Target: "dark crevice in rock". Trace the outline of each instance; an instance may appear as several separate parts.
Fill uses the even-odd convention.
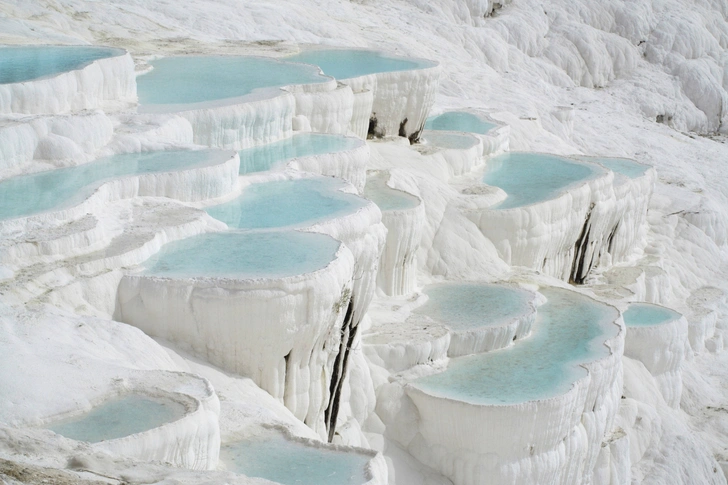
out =
[[[377,118],[376,113],[372,113],[370,117],[367,135],[367,139],[380,138],[384,135],[380,131],[382,130],[377,130],[378,122]]]
[[[617,223],[611,232],[608,238],[607,243],[607,252],[611,254],[613,250],[614,241],[614,237],[619,227],[619,223]]]
[[[408,123],[408,118],[404,118],[404,120],[400,123],[398,135],[401,137],[407,137],[406,127],[407,121]]]
[[[576,242],[574,248],[574,253],[569,281],[572,284],[582,284],[586,278],[591,267],[591,263],[585,268],[585,264],[586,256],[590,241],[589,239],[590,228],[591,208],[587,214],[587,215],[579,237]]]
[[[354,324],[354,297],[353,294],[349,301],[341,330],[341,337],[340,348],[335,360],[329,388],[329,404],[325,412],[325,422],[328,433],[328,441],[332,442],[335,432],[339,409],[341,394],[348,367],[348,360],[351,347],[356,336],[357,327]]]
[[[420,141],[420,137],[424,128],[424,124],[423,124],[415,131],[411,133],[408,137],[410,144],[415,144],[419,142]]]
[[[284,371],[283,377],[284,391],[284,395],[283,397],[285,403],[286,399],[289,389],[289,384],[287,381],[288,377],[290,374],[289,363],[291,352],[290,350],[289,353],[284,356]]]

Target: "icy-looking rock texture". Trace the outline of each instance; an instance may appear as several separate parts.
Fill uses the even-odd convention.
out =
[[[667,404],[675,408],[679,407],[682,390],[682,378],[680,370],[685,357],[691,351],[688,340],[688,323],[682,315],[665,307],[644,303],[631,303],[623,315],[624,321],[627,327],[627,333],[625,341],[624,355],[642,362],[650,373],[654,376],[658,386]]]
[[[295,96],[279,89],[286,86],[309,84],[314,86],[307,89],[325,89],[321,84],[337,84],[329,78],[321,75],[315,67],[250,56],[186,56],[165,58],[150,62],[153,69],[137,79],[141,113],[178,113],[190,121],[193,130],[195,143],[221,148],[241,149],[272,142],[291,136],[293,119],[296,114],[296,101]]]
[[[482,156],[493,156],[509,150],[510,143],[510,126],[501,124],[482,114],[465,111],[452,111],[428,118],[425,126],[425,130],[440,131],[468,132],[482,140],[483,150]]]
[[[146,333],[176,342],[224,369],[250,377],[260,386],[282,402],[300,419],[321,434],[325,436],[324,411],[331,397],[327,387],[332,378],[334,360],[337,355],[343,326],[351,313],[351,281],[354,269],[354,260],[350,251],[328,236],[287,231],[283,232],[244,233],[233,232],[204,235],[170,244],[144,264],[148,268],[143,274],[124,276],[119,288],[117,318],[141,328]]]
[[[423,462],[434,466],[457,484],[524,483],[583,483],[593,468],[600,450],[603,433],[611,427],[621,396],[621,357],[625,333],[620,330],[620,316],[617,310],[581,295],[564,290],[541,288],[548,301],[539,308],[532,336],[503,351],[485,353],[453,360],[444,372],[417,379],[406,388],[419,413],[419,432],[408,445],[410,451]]]
[[[86,114],[73,115],[26,117],[15,117],[0,121],[0,179],[17,174],[27,169],[31,162],[48,164],[53,167],[79,164],[92,160],[97,150],[109,142],[113,133],[113,126],[111,121],[101,110]]]
[[[91,109],[120,107],[136,101],[136,89],[133,59],[124,49],[90,46],[0,46],[0,114],[54,114]]]
[[[284,485],[295,485],[301,483],[310,483],[320,485],[386,485],[387,480],[386,464],[380,454],[367,450],[333,445],[324,445],[312,440],[296,439],[271,430],[259,435],[224,445],[221,451],[221,458],[228,468],[251,477],[260,477]]]
[[[372,92],[368,133],[368,137],[402,136],[417,141],[425,123],[428,113],[434,102],[435,93],[439,84],[440,68],[438,63],[422,59],[397,57],[380,52],[368,50],[336,49],[311,49],[286,59],[293,61],[318,65],[323,72],[350,86],[354,94]],[[359,133],[357,117],[363,111],[357,106],[351,128],[354,133]]]
[[[199,377],[180,373],[167,372],[158,374],[155,388],[147,387],[139,376],[131,381],[115,396],[108,396],[87,412],[51,422],[47,428],[67,438],[92,443],[92,448],[116,455],[128,456],[144,460],[156,460],[168,462],[181,467],[204,470],[216,469],[220,446],[218,418],[220,411],[219,401],[209,382]]]
[[[447,179],[466,174],[483,165],[484,161],[482,140],[472,135],[463,133],[425,130],[422,135],[423,144],[412,147],[422,154],[427,163],[441,164],[448,168]]]
[[[363,192],[363,196],[373,201],[382,211],[382,222],[387,229],[387,238],[381,255],[377,277],[377,286],[388,295],[392,296],[405,295],[414,291],[417,285],[417,262],[416,253],[419,248],[425,217],[424,206],[421,200],[415,196],[392,188],[387,185],[389,174],[381,172],[373,172],[368,178]]]
[[[495,205],[480,209],[471,209],[472,205],[481,205],[475,197],[467,207],[466,214],[496,246],[502,258],[511,264],[529,267],[559,278],[579,284],[583,283],[591,270],[601,262],[608,264],[623,261],[644,244],[646,212],[655,178],[654,171],[646,169],[634,179],[605,170],[594,164],[548,155],[529,153],[509,153],[490,160],[483,179],[484,183],[502,188],[507,194],[506,199]]]

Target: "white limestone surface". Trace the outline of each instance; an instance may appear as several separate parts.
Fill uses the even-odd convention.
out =
[[[287,166],[294,169],[343,179],[352,184],[358,192],[362,191],[366,183],[366,171],[369,163],[370,155],[370,148],[363,140],[351,149],[296,158],[288,162]]]
[[[112,57],[96,60],[81,68],[45,78],[18,83],[0,84],[0,114],[58,114],[90,109],[116,109],[125,107],[137,101],[134,65],[131,55],[125,49],[112,49],[116,53]]]
[[[316,271],[295,276],[246,279],[205,277],[187,278],[156,277],[152,274],[129,274],[122,279],[119,286],[116,318],[142,329],[145,333],[166,339],[224,369],[247,376],[289,408],[297,418],[303,421],[321,435],[325,437],[324,411],[329,401],[329,382],[334,358],[339,352],[342,325],[350,296],[355,262],[351,252],[341,244],[332,261],[325,267]]]
[[[400,434],[398,438],[416,458],[433,466],[456,484],[543,483],[584,483],[596,465],[604,436],[611,427],[618,408],[622,391],[621,374],[621,358],[624,341],[624,331],[619,313],[615,309],[613,323],[622,329],[614,336],[603,342],[610,350],[607,356],[583,365],[587,370],[587,375],[577,380],[567,392],[553,397],[510,404],[486,404],[431,394],[413,384],[405,384],[405,391],[416,407],[417,434]]]
[[[41,116],[12,116],[0,121],[0,179],[26,172],[32,162],[58,167],[79,164],[92,160],[97,151],[111,140],[114,129],[111,119],[102,111],[93,111],[75,115]]]

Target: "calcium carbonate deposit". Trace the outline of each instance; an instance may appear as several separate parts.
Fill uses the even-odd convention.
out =
[[[13,0],[0,3],[0,484],[561,485],[721,485],[728,475],[728,206],[728,0],[267,0],[239,2],[220,0]]]

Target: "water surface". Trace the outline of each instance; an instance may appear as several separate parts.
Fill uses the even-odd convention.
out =
[[[87,199],[97,188],[107,181],[126,176],[168,172],[200,167],[221,162],[229,157],[227,152],[206,150],[194,151],[177,151],[161,151],[114,155],[81,165],[14,177],[0,181],[0,219],[23,217],[52,210],[59,210],[75,206]]]
[[[0,84],[6,84],[23,82],[35,80],[59,74],[64,72],[81,69],[94,61],[119,55],[123,53],[121,49],[93,46],[2,46],[0,50]]]
[[[497,209],[507,209],[529,205],[554,198],[570,187],[599,175],[603,170],[599,166],[572,160],[557,156],[537,153],[521,152],[510,152],[489,159],[483,178],[485,184],[499,187],[507,193],[507,198],[492,208]]]
[[[416,207],[420,204],[420,200],[416,197],[403,191],[391,188],[386,183],[390,175],[386,174],[369,175],[363,191],[363,196],[372,201],[379,207],[381,211],[407,210]]]
[[[645,303],[631,303],[627,309],[623,314],[624,323],[629,327],[633,327],[654,326],[670,322],[679,319],[682,315],[668,308],[656,305]]]
[[[203,234],[168,243],[156,254],[144,263],[145,275],[176,278],[212,277],[247,279],[271,277],[287,277],[315,271],[328,265],[334,258],[340,243],[332,238],[322,234],[291,231],[242,232],[231,231],[227,232]]]
[[[319,66],[324,73],[337,79],[347,79],[377,73],[421,69],[436,66],[435,62],[418,59],[389,55],[385,53],[376,51],[352,49],[332,49],[330,50],[309,50],[286,58],[287,60]]]
[[[360,485],[367,482],[365,468],[371,457],[359,453],[330,450],[309,446],[289,440],[278,434],[247,439],[221,448],[221,458],[229,470],[251,477],[258,477],[286,485]]]
[[[499,350],[452,359],[444,372],[415,380],[413,386],[433,395],[478,404],[512,404],[553,397],[567,392],[575,381],[586,375],[587,370],[579,365],[590,362],[609,355],[609,349],[603,344],[606,340],[617,335],[618,327],[612,323],[618,318],[618,310],[571,291],[552,288],[543,288],[539,291],[549,300],[538,308],[537,318],[530,337],[516,342],[513,346]]]
[[[337,135],[309,133],[299,133],[289,138],[272,143],[239,151],[240,161],[240,175],[270,170],[285,162],[296,158],[350,150],[363,145],[363,141],[356,138]]]
[[[467,132],[479,134],[485,134],[492,129],[499,125],[488,121],[473,113],[458,111],[446,112],[437,116],[428,118],[425,127],[428,130],[438,130]]]
[[[186,410],[184,405],[167,399],[155,398],[139,395],[130,395],[121,398],[106,402],[94,408],[89,412],[77,417],[57,423],[48,428],[54,432],[71,439],[93,443],[120,438],[149,430],[184,417]]]
[[[339,217],[353,213],[366,205],[367,201],[353,194],[345,193],[339,190],[346,185],[340,180],[329,177],[317,177],[288,180],[283,180],[253,184],[245,188],[241,196],[224,204],[208,208],[207,212],[213,217],[224,222],[231,228],[250,229],[309,226],[324,220]]]

